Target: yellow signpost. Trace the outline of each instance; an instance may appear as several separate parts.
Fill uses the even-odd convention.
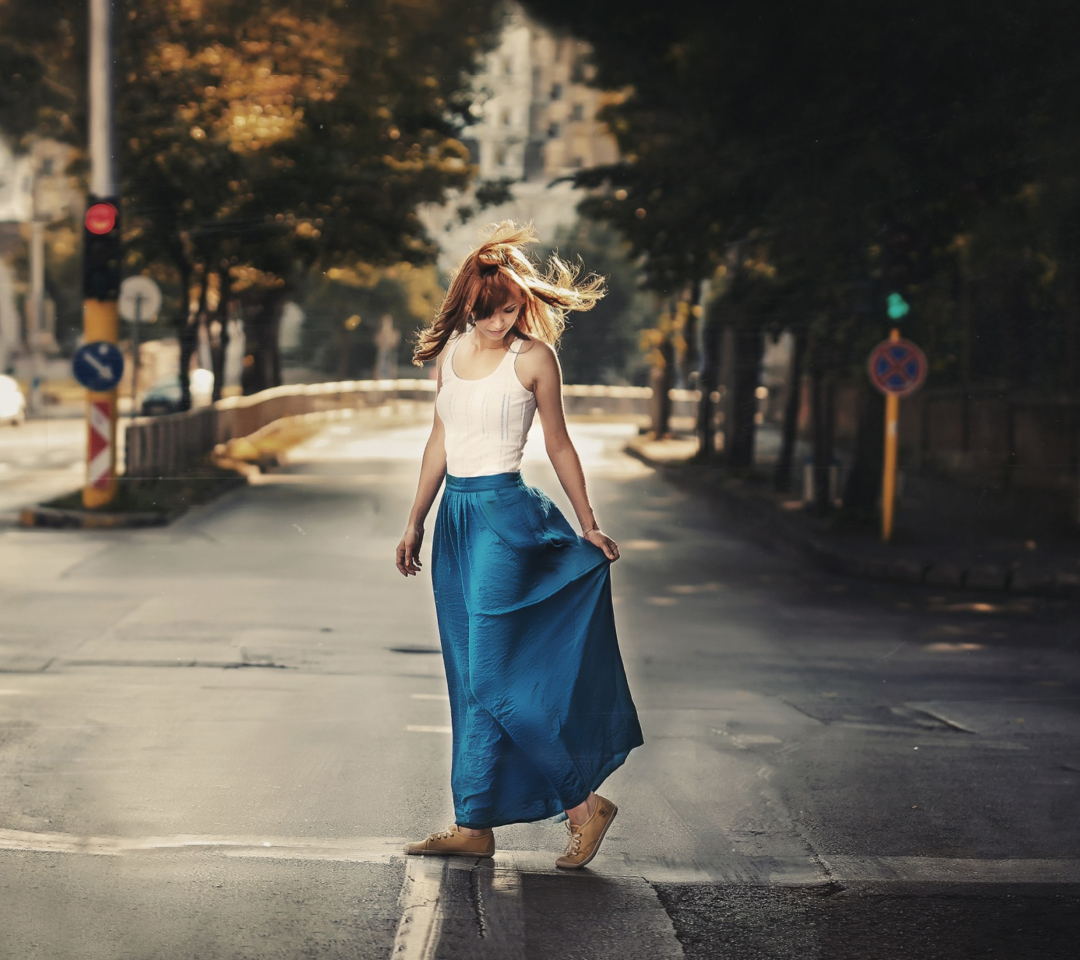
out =
[[[115,387],[107,391],[87,390],[87,473],[82,498],[84,508],[93,509],[108,505],[116,496],[116,452],[117,402],[118,391]],[[117,302],[88,299],[84,303],[84,337],[88,342],[116,344],[118,337]]]
[[[899,395],[893,392],[886,393],[884,463],[882,486],[882,540],[887,543],[891,540],[893,528],[897,464],[899,405]],[[899,329],[893,328],[890,335],[890,342],[899,342]]]
[[[84,223],[83,242],[84,345],[75,357],[75,375],[87,388],[87,422],[88,434],[87,475],[82,497],[85,508],[101,508],[113,500],[116,493],[116,442],[117,388],[123,363],[116,346],[119,331],[117,304],[120,281],[120,235],[119,208],[113,166],[111,0],[89,0],[89,118],[90,190]]]
[[[882,542],[889,543],[893,534],[895,510],[898,451],[899,409],[900,398],[917,390],[925,380],[927,365],[925,355],[915,344],[901,338],[899,328],[893,326],[888,339],[878,344],[871,352],[868,362],[868,372],[872,383],[886,397],[884,459],[882,483]],[[889,297],[889,316],[898,321],[908,312],[908,306],[897,293]]]

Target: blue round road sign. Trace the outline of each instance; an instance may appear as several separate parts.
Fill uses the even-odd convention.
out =
[[[925,356],[919,347],[907,340],[884,340],[872,350],[868,362],[868,372],[872,383],[880,392],[901,396],[909,394],[917,390],[925,380],[927,369],[927,362]]]
[[[123,355],[116,345],[105,341],[98,341],[85,344],[78,349],[73,359],[73,373],[77,381],[88,390],[95,392],[109,392],[117,386],[122,376],[124,365]]]

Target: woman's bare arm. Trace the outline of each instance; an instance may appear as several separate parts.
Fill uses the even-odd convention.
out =
[[[422,566],[419,555],[424,536],[424,525],[428,514],[442,484],[446,471],[445,437],[444,426],[436,409],[432,430],[424,450],[417,490],[407,523],[406,531],[396,549],[396,565],[403,576],[416,575]],[[442,354],[437,361],[437,385],[436,398],[441,387]]]
[[[544,433],[546,452],[573,507],[584,536],[602,549],[610,560],[617,560],[620,554],[616,543],[600,530],[588,496],[583,468],[567,429],[562,401],[562,375],[556,354],[552,348],[540,341],[533,340],[518,359],[519,376],[533,390]]]

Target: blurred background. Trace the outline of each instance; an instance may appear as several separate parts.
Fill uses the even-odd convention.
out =
[[[567,383],[650,388],[653,400],[637,406],[651,437],[692,439],[695,456],[735,474],[768,471],[777,490],[801,493],[817,513],[871,518],[879,498],[884,400],[865,375],[868,351],[896,325],[927,354],[928,380],[900,410],[901,495],[944,481],[972,485],[1043,512],[1055,523],[1080,511],[1080,285],[1077,262],[1077,68],[1062,29],[1068,7],[1042,0],[1018,16],[1005,5],[917,3],[903,12],[836,0],[817,6],[678,0],[675,4],[389,0],[361,4],[243,0],[126,0],[114,7],[114,100],[124,276],[147,275],[163,290],[163,306],[142,328],[137,384],[131,382],[132,325],[120,331],[128,360],[119,398],[127,411],[159,415],[285,384],[430,377],[410,363],[412,337],[434,312],[453,266],[495,219],[533,220],[546,247],[608,277],[612,293],[593,313],[573,318],[560,351]],[[86,5],[76,0],[0,1],[0,371],[8,376],[10,422],[78,409],[83,399],[69,369],[82,329],[79,284],[87,177]]]

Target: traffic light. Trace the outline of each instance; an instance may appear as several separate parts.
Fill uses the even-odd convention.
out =
[[[901,321],[910,311],[910,306],[899,292],[894,291],[889,294],[887,298],[887,313],[890,319],[895,322]]]
[[[84,220],[83,293],[85,299],[101,301],[114,301],[118,298],[121,278],[120,224],[118,199],[114,197],[101,198],[90,195],[88,199],[88,206]]]

